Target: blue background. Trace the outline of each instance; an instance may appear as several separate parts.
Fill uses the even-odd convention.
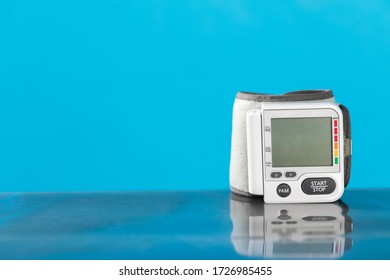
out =
[[[339,101],[349,107],[352,116],[354,148],[351,188],[387,187],[388,160],[389,156],[387,124],[390,87],[390,3],[386,1],[227,1],[192,1],[68,0],[38,1],[2,0],[0,7],[0,191],[58,191],[77,190],[228,189],[232,104],[238,90],[277,93],[300,89],[331,88]]]

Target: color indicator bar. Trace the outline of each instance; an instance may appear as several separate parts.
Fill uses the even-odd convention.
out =
[[[338,119],[334,119],[333,122],[333,134],[334,152],[334,164],[338,164],[339,162],[339,157],[338,140],[338,130],[339,132],[338,125]]]

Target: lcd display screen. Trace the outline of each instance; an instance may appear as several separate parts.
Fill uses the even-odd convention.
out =
[[[332,166],[332,121],[330,117],[319,117],[317,118],[271,118],[272,160],[272,167],[299,167],[322,166]]]

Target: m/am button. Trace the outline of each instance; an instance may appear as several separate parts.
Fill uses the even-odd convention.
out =
[[[280,184],[277,188],[276,191],[279,196],[283,198],[288,197],[290,195],[291,191],[290,185],[282,183],[284,184]]]
[[[286,178],[292,178],[296,177],[296,172],[286,172],[285,175]]]

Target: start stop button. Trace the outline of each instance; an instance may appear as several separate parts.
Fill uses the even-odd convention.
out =
[[[303,192],[308,195],[324,195],[333,193],[336,187],[336,183],[332,178],[326,177],[324,178],[309,178],[303,181],[301,187]]]

